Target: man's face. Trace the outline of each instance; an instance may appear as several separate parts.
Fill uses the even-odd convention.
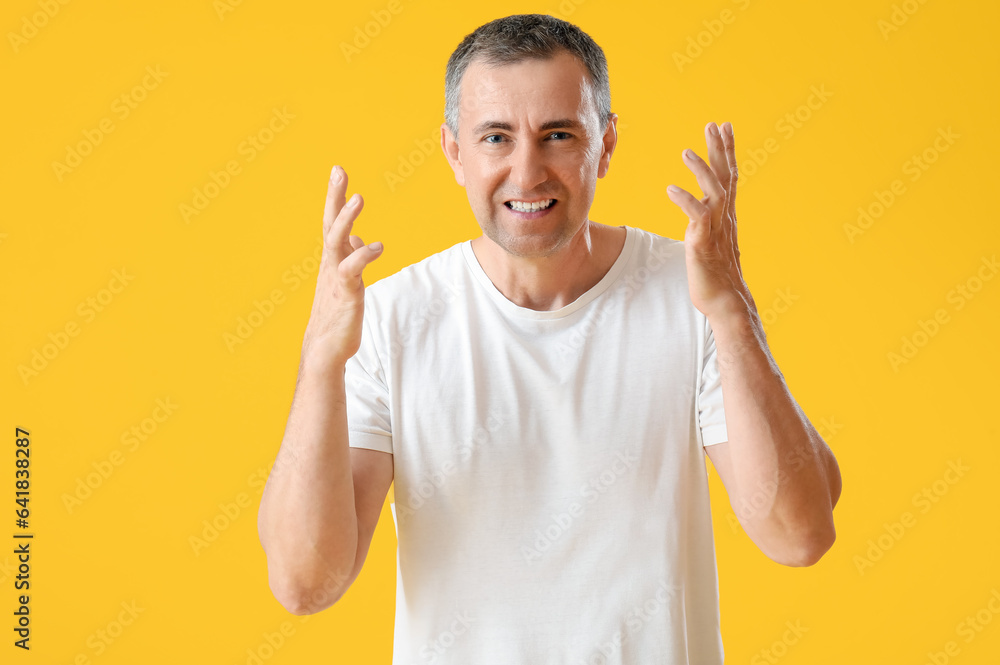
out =
[[[464,186],[474,213],[485,235],[510,254],[522,257],[542,257],[560,250],[587,223],[597,178],[605,176],[616,141],[616,115],[607,126],[600,122],[591,91],[585,65],[568,53],[562,52],[547,60],[532,59],[494,69],[474,59],[462,78],[459,114],[459,137],[457,143],[445,124],[442,128],[442,144],[459,184]],[[550,204],[544,209],[520,212],[518,204]]]

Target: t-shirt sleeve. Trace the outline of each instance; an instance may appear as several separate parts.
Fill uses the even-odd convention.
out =
[[[358,352],[347,361],[345,368],[345,382],[349,446],[377,450],[392,454],[391,418],[389,393],[386,383],[385,375],[369,325],[370,311],[366,309],[362,326],[362,337]]]
[[[716,346],[711,328],[704,318],[705,332],[704,357],[702,358],[700,388],[697,401],[698,407],[698,423],[701,431],[702,445],[706,446],[724,442],[728,440],[728,436],[724,410],[721,377],[719,372]]]

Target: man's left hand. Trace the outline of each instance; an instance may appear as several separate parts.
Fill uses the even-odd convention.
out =
[[[691,150],[684,150],[683,160],[696,177],[698,184],[705,195],[700,201],[687,191],[673,185],[667,188],[668,196],[690,219],[684,235],[686,265],[691,301],[709,319],[735,312],[756,312],[754,301],[743,279],[739,258],[735,205],[737,170],[732,124],[727,122],[720,127],[715,123],[709,123],[705,129],[710,166]]]

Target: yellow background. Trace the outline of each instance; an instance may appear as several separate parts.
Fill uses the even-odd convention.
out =
[[[699,191],[680,154],[687,146],[704,155],[704,124],[731,120],[744,175],[737,201],[746,280],[767,317],[769,342],[795,398],[827,438],[843,474],[843,495],[835,510],[838,542],[815,567],[795,569],[772,563],[731,522],[726,493],[713,470],[711,481],[726,661],[798,663],[922,663],[952,640],[961,651],[947,660],[967,665],[999,662],[1000,622],[988,603],[1000,586],[996,422],[1000,279],[982,282],[972,299],[949,300],[1000,247],[994,192],[998,177],[998,9],[994,2],[707,2],[663,3],[587,0],[463,3],[407,0],[367,44],[357,36],[388,2],[301,2],[181,3],[69,2],[48,19],[36,1],[8,0],[2,10],[3,161],[0,230],[3,334],[1,514],[0,605],[3,662],[72,663],[79,655],[95,663],[246,663],[251,649],[268,663],[391,662],[396,540],[387,501],[363,573],[339,604],[305,621],[285,611],[270,594],[255,522],[260,491],[283,434],[315,282],[310,256],[318,243],[328,173],[340,163],[367,204],[355,227],[366,242],[384,240],[385,254],[366,271],[367,284],[480,232],[438,146],[424,157],[421,144],[442,122],[444,64],[462,37],[483,22],[512,13],[553,13],[580,25],[604,48],[621,135],[608,177],[599,184],[591,219],[682,238],[686,220],[663,191],[669,183]],[[12,647],[14,428],[32,433],[32,650]],[[199,214],[185,221],[180,209],[233,159],[241,168]],[[277,289],[283,299],[243,343],[228,349],[225,338]],[[69,174],[53,170],[104,118],[115,126]],[[125,447],[121,435],[153,415],[157,398],[178,406],[139,446]],[[38,374],[24,379],[19,371],[72,321],[80,328]],[[898,179],[906,188],[860,236],[844,231]],[[940,308],[949,317],[904,365],[889,361]],[[239,146],[270,123],[275,108],[294,116],[252,160]],[[115,100],[141,86],[149,66],[166,74],[123,119]],[[121,291],[89,319],[80,306],[110,284]],[[926,150],[936,160],[914,181],[906,163]],[[89,474],[98,486],[78,506],[65,503]],[[958,624],[978,612],[986,625],[967,642]],[[192,542],[213,521],[226,526],[196,552]],[[143,609],[130,625],[116,629],[123,602]],[[706,44],[690,64],[675,64],[690,40]],[[936,154],[934,138],[949,127],[957,138]],[[908,511],[915,519],[898,539],[890,529]],[[416,168],[400,183],[387,184],[403,161]],[[122,456],[107,478],[92,475],[117,452]],[[726,8],[734,19],[713,36],[709,28]],[[780,121],[797,111],[804,119],[791,135]],[[831,95],[805,111],[813,85]],[[947,463],[957,460],[969,469],[955,484]],[[111,279],[122,268],[133,278],[123,290]],[[99,630],[118,635],[98,653]],[[791,642],[786,621],[807,629]],[[927,487],[935,503],[913,501]],[[342,44],[364,44],[348,58]]]

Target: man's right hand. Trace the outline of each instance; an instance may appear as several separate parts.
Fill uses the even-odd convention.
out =
[[[336,165],[331,172],[323,220],[324,246],[319,268],[313,305],[303,342],[303,357],[337,366],[344,366],[349,358],[357,352],[360,346],[364,308],[364,286],[361,272],[371,262],[380,256],[383,248],[380,241],[367,246],[357,235],[349,235],[354,222],[363,207],[363,198],[355,192],[350,202],[345,202],[348,180],[346,172]]]

